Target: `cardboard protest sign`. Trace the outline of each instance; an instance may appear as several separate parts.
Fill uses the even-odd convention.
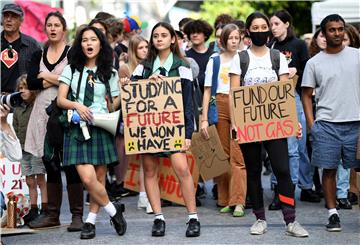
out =
[[[126,85],[122,86],[121,97],[122,110],[124,122],[124,133],[126,154],[150,153],[176,151],[182,148],[185,141],[185,131],[182,96],[181,82],[179,77],[170,77],[157,82],[152,80],[143,80],[133,81]]]
[[[25,176],[22,176],[20,162],[12,162],[6,158],[2,156],[0,156],[0,167],[1,185],[1,189],[4,195],[5,195],[10,192],[12,192],[16,194],[19,194],[28,195],[29,193],[28,187],[25,180]]]
[[[285,82],[274,82],[251,86],[244,86],[237,88],[231,90],[232,98],[231,102],[236,128],[237,126],[237,139],[239,144],[244,143],[262,141],[288,137],[297,135],[298,123],[295,100],[294,85],[292,81],[287,81]]]
[[[178,204],[185,205],[183,200],[181,191],[179,181],[175,173],[172,168],[171,163],[169,158],[157,158],[159,166],[159,180],[160,194],[162,199],[165,199]],[[135,191],[139,191],[139,175],[141,160],[142,162],[140,155],[132,155],[128,157],[129,163],[124,183],[124,187],[131,190]],[[196,188],[198,181],[199,176],[199,172],[197,167],[195,163],[195,158],[189,153],[187,153],[187,157],[189,168],[193,178],[194,182],[194,187]]]
[[[195,158],[199,169],[200,174],[204,180],[208,180],[230,171],[229,157],[224,151],[219,137],[216,128],[214,124],[208,128],[209,139],[207,140],[202,137],[201,133],[194,133],[192,137],[191,151]]]

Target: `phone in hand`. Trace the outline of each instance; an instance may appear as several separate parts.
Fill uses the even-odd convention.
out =
[[[237,134],[236,130],[232,129],[231,132],[231,139],[235,139],[233,140],[237,139]]]

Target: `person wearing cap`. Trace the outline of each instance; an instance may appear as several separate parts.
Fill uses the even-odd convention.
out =
[[[123,38],[119,44],[114,49],[117,54],[120,58],[124,56],[121,56],[122,53],[126,53],[127,55],[129,43],[130,38],[136,34],[140,34],[141,32],[141,24],[137,22],[134,18],[130,17],[125,17],[127,18],[122,19],[123,29]]]
[[[20,32],[20,27],[24,19],[24,13],[19,5],[11,3],[12,4],[5,4],[2,10],[1,23],[3,30],[1,34],[1,92],[11,93],[16,90],[16,80],[20,75],[25,74],[30,64],[30,59],[34,52],[41,50],[40,46],[35,39]]]

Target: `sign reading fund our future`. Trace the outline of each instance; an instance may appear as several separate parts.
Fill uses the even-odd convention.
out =
[[[182,148],[185,140],[185,130],[183,110],[182,93],[181,82],[179,77],[170,77],[159,81],[149,80],[143,80],[133,81],[122,87],[121,96],[121,101],[124,124],[124,131],[126,154],[151,153],[161,152],[178,151]]]
[[[285,82],[274,82],[265,84],[250,86],[243,86],[238,88],[232,89],[232,107],[235,123],[237,130],[237,139],[239,144],[253,142],[269,140],[294,136],[296,135],[298,128],[298,122],[296,110],[294,86],[292,81],[287,81]]]

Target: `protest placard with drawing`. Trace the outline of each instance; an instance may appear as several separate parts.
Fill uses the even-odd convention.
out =
[[[185,141],[185,128],[183,108],[181,82],[179,77],[170,77],[159,81],[149,80],[143,80],[133,81],[122,87],[121,96],[121,100],[124,123],[124,133],[126,154],[165,152],[177,151],[181,149]]]
[[[284,138],[297,135],[298,123],[296,110],[294,86],[293,81],[287,81],[285,82],[275,82],[251,86],[244,86],[237,88],[231,90],[232,96],[231,102],[236,128],[237,126],[237,139],[240,144],[245,143],[269,140],[273,139]]]

